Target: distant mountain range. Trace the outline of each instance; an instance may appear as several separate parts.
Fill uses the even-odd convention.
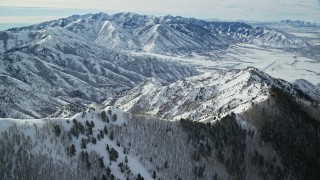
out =
[[[162,54],[174,53],[188,53],[195,52],[202,53],[227,47],[235,43],[246,42],[277,47],[296,47],[308,44],[288,34],[272,29],[258,27],[254,27],[244,23],[232,22],[216,22],[200,20],[192,18],[175,17],[171,16],[158,17],[128,13],[122,13],[111,15],[103,13],[91,14],[80,16],[73,16],[59,20],[51,21],[21,28],[16,28],[8,30],[8,32],[17,33],[28,31],[35,31],[46,29],[52,27],[57,27],[65,29],[77,34],[105,47],[116,49],[154,52]],[[29,40],[21,40],[22,44]],[[4,48],[9,50],[10,46]],[[17,40],[19,44],[19,37]]]
[[[307,22],[299,20],[282,20],[281,23],[284,24],[293,26],[298,27],[319,27],[319,24],[310,22]]]
[[[61,105],[78,101],[86,103],[91,102],[100,102],[115,93],[130,89],[144,80],[151,77],[158,78],[163,83],[170,83],[180,79],[199,74],[196,70],[176,63],[172,63],[154,58],[129,55],[125,52],[146,52],[171,55],[209,54],[213,51],[224,51],[233,44],[242,43],[251,43],[260,45],[285,48],[307,46],[309,44],[289,34],[272,29],[251,26],[245,23],[231,22],[211,22],[190,18],[168,16],[160,17],[141,15],[130,13],[122,13],[111,15],[103,13],[98,14],[76,15],[56,20],[19,28],[15,28],[0,32],[1,84],[6,84],[6,88],[0,89],[5,100],[1,102],[0,109],[7,109],[6,117],[42,117],[54,112]]]

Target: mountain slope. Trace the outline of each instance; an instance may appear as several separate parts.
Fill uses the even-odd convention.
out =
[[[0,157],[0,176],[5,179],[21,179],[25,178],[34,179],[52,178],[85,179],[101,178],[106,179],[136,179],[141,176],[147,179],[157,178],[166,179],[266,179],[297,179],[306,178],[317,179],[319,175],[319,163],[319,148],[315,144],[319,144],[319,116],[313,116],[305,110],[315,108],[313,113],[319,113],[319,105],[308,105],[311,101],[307,100],[303,103],[296,97],[280,88],[271,88],[266,100],[256,104],[241,114],[231,114],[211,123],[200,123],[192,120],[168,121],[147,115],[126,113],[113,107],[108,107],[104,109],[94,106],[69,118],[26,120],[0,119],[0,149],[3,154]]]
[[[187,118],[206,122],[213,121],[222,117],[231,112],[239,113],[244,111],[251,107],[253,103],[258,103],[265,100],[268,97],[270,88],[274,86],[281,88],[299,97],[303,97],[309,99],[320,100],[319,90],[312,88],[315,86],[309,83],[305,88],[294,85],[282,80],[275,79],[259,70],[251,67],[243,70],[232,70],[225,72],[221,72],[207,73],[182,80],[164,87],[154,79],[146,81],[130,91],[124,96],[120,98],[115,102],[115,106],[130,112],[139,113],[144,113],[153,115],[168,119],[172,119]]]
[[[3,101],[0,105],[0,109],[6,113],[6,117],[14,117],[18,118],[43,117],[49,115],[57,110],[57,108],[68,103],[77,102],[84,103],[99,102],[122,91],[130,89],[144,80],[149,77],[157,77],[164,83],[174,82],[176,80],[198,74],[198,72],[188,67],[182,65],[170,63],[154,58],[138,58],[110,50],[95,43],[86,38],[60,27],[49,28],[34,32],[29,30],[29,34],[37,34],[31,39],[24,39],[24,42],[11,44],[15,37],[7,41],[7,45],[4,52],[0,55],[1,94],[5,94],[10,100]],[[24,37],[24,33],[16,36],[16,40]],[[144,64],[144,68],[139,68],[136,66]],[[14,93],[8,92],[9,89],[14,89]]]
[[[102,112],[111,112],[104,117],[111,119],[106,122],[100,116],[102,111],[98,107],[92,108],[77,114],[69,119],[48,119],[26,120],[1,119],[1,137],[1,144],[3,152],[5,151],[7,157],[12,155],[16,155],[18,159],[1,164],[1,177],[5,179],[19,178],[29,178],[34,179],[51,178],[90,179],[94,177],[111,176],[121,179],[127,177],[133,179],[139,174],[148,179],[152,177],[135,156],[127,154],[126,150],[121,147],[113,139],[114,128],[123,125],[127,121],[125,113],[111,107],[107,108]],[[21,147],[10,152],[10,144],[6,139],[12,139],[13,142],[17,143],[20,139],[12,137],[12,135],[22,137]],[[50,170],[49,174],[41,171],[44,166],[46,170]],[[11,165],[14,168],[5,170],[3,169]],[[123,165],[119,170],[119,162]],[[26,152],[31,155],[26,157]],[[28,166],[27,163],[34,164]]]

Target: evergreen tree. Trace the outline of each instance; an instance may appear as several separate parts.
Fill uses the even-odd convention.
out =
[[[84,151],[81,151],[80,155],[81,159],[81,161],[85,161],[86,156],[85,155]]]
[[[92,144],[96,144],[97,141],[96,138],[92,137]]]
[[[86,149],[87,142],[86,141],[83,137],[81,140],[81,149]]]
[[[104,138],[104,134],[103,130],[98,131],[100,132],[100,136],[102,140]]]
[[[107,120],[107,116],[105,112],[106,111],[102,111],[101,114],[101,118],[103,122],[106,122]]]
[[[99,158],[99,162],[100,168],[104,168],[105,167],[104,162],[102,158]]]
[[[89,160],[89,156],[87,152],[85,152],[85,157],[86,165],[87,169],[90,169],[91,168],[91,164]]]
[[[75,137],[78,138],[79,136],[79,132],[77,127],[79,127],[75,125],[70,129],[70,133]]]
[[[110,176],[111,174],[111,170],[109,166],[106,168],[106,172],[107,176]]]
[[[85,118],[86,114],[86,112],[84,110],[82,113],[82,118]]]
[[[164,164],[164,168],[168,168],[168,163],[167,160]]]
[[[110,161],[115,161],[116,162],[118,158],[118,152],[113,148],[111,148],[109,152],[109,157]]]
[[[104,126],[104,130],[103,130],[106,136],[107,134],[108,136],[108,131],[106,125]]]
[[[84,127],[81,123],[80,121],[78,124],[78,128],[81,134],[84,134],[85,132],[85,128]]]
[[[112,119],[114,122],[117,120],[117,114],[113,114]]]
[[[114,138],[114,132],[112,130],[110,133],[110,139],[113,140]]]
[[[218,177],[217,173],[215,173],[213,179],[214,180],[218,180]]]
[[[75,125],[79,124],[77,123],[79,122],[75,119],[73,119],[74,126]]]
[[[96,125],[93,123],[95,122],[91,121],[91,124],[90,124],[92,128]]]
[[[102,180],[107,180],[107,178],[103,173],[102,178]]]
[[[55,135],[58,136],[60,136],[61,132],[61,129],[59,125],[54,125],[53,129],[55,130],[53,130]]]
[[[68,148],[69,154],[70,156],[74,156],[76,151],[75,145],[73,144]]]
[[[137,180],[144,180],[144,178],[140,175],[142,174],[138,173]]]
[[[87,127],[91,127],[91,125],[87,119],[85,123]]]
[[[156,179],[157,175],[156,176],[156,171],[153,171],[152,178]]]
[[[87,130],[86,128],[87,132],[87,137],[89,135],[93,135],[93,131],[91,125],[87,126]]]

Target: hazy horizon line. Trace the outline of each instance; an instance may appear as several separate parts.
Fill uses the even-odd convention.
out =
[[[153,16],[157,17],[170,16],[176,17],[193,18],[207,21],[211,21],[234,22],[245,22],[250,23],[248,22],[257,23],[278,23],[284,20],[298,21],[302,21],[307,22],[314,24],[318,24],[320,23],[307,21],[299,19],[291,19],[269,20],[257,20],[235,19],[224,19],[212,17],[205,18],[201,18],[190,16],[177,15],[167,14],[161,14],[155,13],[157,14],[129,11],[109,11],[111,12],[105,11],[93,10],[93,11],[89,9],[84,9],[80,11],[78,12],[80,13],[70,13],[64,12],[68,14],[69,15],[59,16],[40,16],[36,15],[26,16],[21,16],[17,15],[13,16],[1,16],[1,12],[0,15],[0,31],[6,30],[12,28],[16,28],[20,27],[33,25],[45,22],[52,21],[76,15],[85,16],[83,15],[93,14],[104,13],[108,15],[113,15],[121,13],[129,13],[141,15]],[[37,8],[35,9],[66,10],[70,10],[70,8],[58,8],[38,7],[13,7],[11,8],[18,9],[26,9],[24,8],[30,9]],[[21,21],[17,22],[13,22],[12,20],[16,18],[17,18]],[[32,20],[35,16],[38,19],[34,19],[33,23]],[[0,9],[4,7],[5,6],[0,6]],[[71,9],[74,10],[79,10],[77,9]]]

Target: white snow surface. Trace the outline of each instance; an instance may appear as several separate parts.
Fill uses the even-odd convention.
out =
[[[259,69],[267,73],[276,78],[280,78],[293,83],[294,81],[302,78],[314,84],[320,83],[320,64],[318,60],[310,59],[312,58],[303,57],[297,53],[293,52],[289,52],[281,49],[261,47],[253,44],[238,44],[230,46],[225,54],[221,54],[219,57],[212,57],[204,56],[194,53],[190,56],[179,55],[177,56],[164,55],[147,52],[127,52],[133,55],[140,56],[149,56],[189,65],[202,72],[210,72],[216,69],[224,70],[235,69],[243,69],[251,66]],[[212,54],[220,54],[216,52],[212,52]]]

